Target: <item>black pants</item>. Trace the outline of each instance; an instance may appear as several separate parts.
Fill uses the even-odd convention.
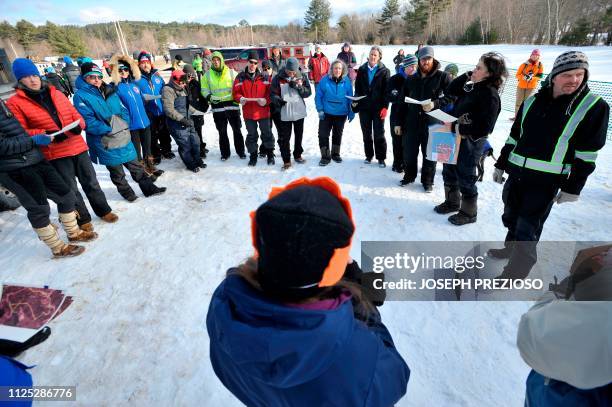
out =
[[[393,158],[393,162],[392,166],[395,168],[403,168],[404,163],[403,156],[403,150],[402,135],[396,135],[394,131],[394,127],[400,125],[396,123],[390,122],[390,132],[392,140]]]
[[[474,141],[469,138],[462,138],[456,165],[443,164],[443,178],[445,186],[458,187],[464,197],[469,198],[476,196],[478,192],[476,184],[477,178],[477,166],[482,153],[483,147],[486,142],[485,138]]]
[[[257,120],[245,119],[247,131],[246,143],[247,151],[251,154],[258,152],[258,126],[261,133],[262,144],[267,152],[274,150],[274,137],[271,131],[271,119],[268,118]]]
[[[319,147],[324,147],[329,148],[329,137],[330,131],[332,134],[332,145],[340,146],[342,138],[344,126],[348,116],[337,116],[333,115],[325,114],[325,120],[319,120],[318,136],[319,142]]]
[[[416,123],[416,128],[408,129],[403,129],[402,142],[403,148],[404,170],[404,179],[411,181],[415,181],[418,171],[418,164],[419,148],[422,155],[421,178],[422,185],[433,185],[437,162],[426,159],[426,154],[428,139],[428,128],[426,124]]]
[[[245,156],[245,148],[243,136],[241,132],[241,127],[242,125],[239,110],[227,110],[225,111],[217,112],[213,113],[213,118],[217,129],[219,133],[219,143],[221,155],[222,158],[227,158],[231,155],[230,144],[227,129],[228,122],[232,129],[235,153],[241,156]]]
[[[151,129],[149,125],[148,127],[141,129],[134,130],[130,130],[131,138],[137,153],[137,157],[139,161],[142,161],[148,157],[152,155],[151,146]]]
[[[203,141],[203,136],[202,131],[204,123],[204,117],[202,116],[192,116],[191,118],[194,122],[194,126],[200,142],[200,152],[203,152],[206,146],[206,144],[204,140]]]
[[[97,179],[95,170],[87,152],[84,152],[75,156],[56,159],[49,162],[70,187],[76,197],[75,206],[78,213],[78,224],[81,225],[91,222],[91,217],[77,184],[77,178],[95,214],[99,217],[101,217],[111,212],[111,209]],[[53,191],[49,191],[49,196],[53,198]]]
[[[385,160],[387,147],[384,131],[384,120],[381,119],[378,111],[371,111],[367,110],[359,112],[360,122],[363,135],[364,150],[366,158],[371,160],[375,155],[377,160]]]
[[[105,166],[109,171],[111,180],[116,187],[121,196],[127,199],[135,195],[134,191],[127,182],[123,168],[124,167],[129,171],[133,180],[139,184],[141,190],[145,196],[151,195],[155,189],[152,179],[147,175],[143,166],[137,160],[132,160],[121,165],[111,166]]]
[[[200,143],[195,128],[183,126],[176,122],[169,126],[171,129],[171,134],[175,142],[178,146],[178,152],[181,159],[187,168],[187,169],[192,170],[202,164],[202,160],[200,157]]]
[[[52,200],[56,203],[59,213],[67,213],[75,211],[75,196],[70,187],[62,178],[58,172],[48,162],[44,161],[43,162],[6,173],[0,173],[0,182],[10,191],[16,195],[22,206],[26,209],[28,218],[33,228],[42,228],[50,225],[50,210],[47,192],[52,192],[53,196]]]
[[[166,154],[171,152],[171,140],[164,115],[158,116],[154,116],[150,115],[149,117],[151,124],[150,128],[151,134],[151,149],[152,155],[156,158],[160,158],[162,154]]]
[[[517,241],[531,243],[520,243],[513,246],[512,255],[506,267],[513,272],[515,277],[520,278],[526,277],[537,260],[536,244],[539,240],[546,220],[550,213],[554,198],[559,191],[560,183],[535,183],[526,178],[511,174],[505,184],[502,195],[504,210],[501,221],[508,230],[506,237],[506,243]]]
[[[278,137],[278,143],[282,158],[284,163],[289,163],[291,158],[290,141],[292,132],[292,128],[295,135],[294,142],[294,149],[293,154],[294,158],[301,157],[303,152],[302,143],[304,122],[304,118],[296,121],[280,121],[278,129],[279,136]]]

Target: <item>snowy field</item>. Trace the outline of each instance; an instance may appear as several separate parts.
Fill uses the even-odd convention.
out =
[[[207,160],[208,168],[197,174],[186,171],[178,158],[160,164],[166,172],[156,184],[169,187],[164,196],[140,199],[131,204],[120,198],[104,167],[97,167],[98,177],[114,211],[121,217],[118,223],[112,225],[93,220],[100,237],[75,259],[51,260],[48,249],[34,236],[23,209],[0,214],[0,281],[62,288],[75,297],[75,303],[51,325],[53,333],[45,343],[27,352],[21,361],[38,366],[31,370],[36,385],[77,385],[77,406],[237,406],[241,404],[218,382],[209,361],[205,316],[211,296],[227,270],[252,254],[248,213],[265,200],[272,185],[283,185],[296,178],[327,175],[337,180],[352,203],[357,229],[351,256],[359,260],[361,240],[503,240],[506,232],[500,218],[502,211],[501,186],[491,181],[492,161],[488,159],[484,183],[480,183],[478,223],[457,228],[431,209],[443,200],[441,167],[439,165],[433,194],[424,194],[419,183],[401,189],[398,185],[401,176],[391,171],[391,141],[387,122],[388,168],[363,164],[363,149],[358,119],[346,125],[342,146],[343,163],[318,167],[317,118],[313,98],[309,98],[304,140],[306,164],[281,173],[279,156],[275,167],[270,167],[260,160],[254,169],[235,156],[221,163],[216,132],[211,116],[207,114],[204,132],[211,152]],[[527,369],[515,345],[517,324],[531,303],[387,302],[381,309],[383,319],[412,371],[407,394],[397,406],[522,406]],[[589,179],[579,202],[555,206],[545,226],[542,240],[610,240],[612,223],[612,150],[607,146],[600,154],[596,171]],[[464,47],[435,47],[438,58],[465,63],[476,63],[480,54],[491,49],[501,50],[517,67],[534,46]],[[587,49],[592,62],[594,79],[610,78],[611,48]],[[491,140],[497,155],[511,127],[509,112],[502,112]],[[547,73],[561,47],[542,47]],[[388,67],[399,46],[385,48],[384,61]],[[336,56],[340,44],[324,47],[328,57]],[[358,60],[369,47],[355,46]],[[404,46],[408,52],[417,47]],[[58,219],[52,204],[53,218]]]

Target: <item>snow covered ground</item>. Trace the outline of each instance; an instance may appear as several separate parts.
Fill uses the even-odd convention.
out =
[[[38,366],[31,370],[37,385],[77,385],[77,406],[117,405],[160,406],[237,406],[241,404],[218,382],[209,361],[205,317],[210,297],[228,268],[237,264],[252,253],[248,213],[265,200],[272,185],[283,185],[298,177],[332,176],[352,202],[357,229],[351,256],[359,260],[361,240],[503,240],[501,187],[491,181],[492,161],[488,160],[484,182],[480,183],[478,223],[457,228],[432,211],[433,206],[443,201],[442,178],[439,166],[433,194],[424,194],[419,184],[404,188],[396,186],[401,177],[391,171],[391,139],[386,125],[389,156],[387,169],[363,164],[363,150],[358,119],[346,126],[342,146],[343,163],[318,167],[317,118],[312,97],[308,100],[304,142],[306,163],[284,172],[260,162],[254,170],[234,155],[226,162],[220,162],[216,131],[210,115],[206,115],[205,134],[211,151],[207,169],[197,174],[186,171],[178,159],[163,162],[161,166],[166,172],[156,184],[169,187],[164,196],[140,199],[130,204],[119,196],[104,167],[97,167],[98,178],[120,222],[110,225],[94,220],[99,239],[87,245],[87,252],[75,259],[51,260],[48,251],[31,230],[24,209],[0,214],[0,281],[62,288],[75,297],[75,303],[51,325],[53,333],[45,343],[27,352],[21,360]],[[382,316],[412,372],[407,394],[397,406],[522,406],[527,368],[515,347],[516,328],[521,315],[531,304],[524,302],[491,303],[387,302],[381,309]],[[590,178],[578,202],[554,207],[544,229],[542,240],[610,240],[612,223],[612,150],[607,146],[600,154],[596,171]],[[475,64],[482,51],[500,48],[517,64],[530,53],[532,46],[470,47],[436,47],[437,55],[446,60]],[[595,77],[611,77],[605,66],[612,59],[611,48],[589,49]],[[498,153],[510,129],[509,113],[503,111],[490,142]],[[561,47],[542,47],[547,67]],[[386,47],[384,61],[389,67],[398,47]],[[331,45],[323,51],[334,57],[341,45]],[[355,46],[358,59],[369,46]]]

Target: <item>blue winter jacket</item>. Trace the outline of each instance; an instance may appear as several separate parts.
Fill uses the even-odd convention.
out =
[[[329,75],[325,75],[321,80],[318,85],[315,97],[315,103],[317,111],[322,111],[330,115],[341,116],[348,116],[351,121],[354,117],[354,113],[351,108],[352,101],[345,96],[353,96],[353,90],[351,81],[347,76],[343,76],[340,82],[336,83]]]
[[[110,123],[112,116],[117,115],[121,117],[126,123],[130,122],[129,113],[117,94],[116,89],[112,89],[110,94],[105,99],[99,89],[83,81],[83,85],[79,89],[74,96],[73,103],[86,122],[87,127],[86,132],[86,138],[89,148],[89,152],[92,162],[104,165],[114,166],[122,164],[136,159],[136,151],[131,141],[119,148],[107,149],[102,143],[102,137],[110,133],[112,129]]]
[[[6,356],[0,355],[0,386],[21,387],[30,387],[33,385],[32,376],[26,371],[29,367],[12,358]],[[18,402],[0,401],[0,407],[19,406],[27,407],[32,405],[31,399],[23,402]]]
[[[394,405],[406,392],[410,370],[395,348],[389,332],[381,322],[369,327],[354,318],[352,302],[348,301],[333,310],[306,310],[289,307],[266,299],[239,276],[230,274],[215,291],[208,310],[207,325],[210,342],[210,357],[215,372],[221,381],[240,401],[248,406],[274,407],[279,406],[361,406],[386,407]]]
[[[162,77],[156,72],[158,71],[153,69],[148,79],[147,74],[142,73],[141,79],[136,82],[142,94],[161,95],[161,91],[165,83]],[[156,99],[145,102],[146,109],[149,114],[156,117],[163,115],[163,108],[161,99]]]
[[[525,407],[555,407],[574,406],[597,407],[607,407],[612,406],[612,382],[606,386],[590,389],[579,389],[564,382],[553,379],[548,379],[533,370],[532,370],[528,377],[526,385],[527,389],[526,394]]]
[[[138,130],[150,126],[150,122],[146,112],[141,93],[141,91],[138,85],[135,81],[127,82],[123,81],[117,85],[117,92],[122,102],[128,109],[130,119],[129,124],[130,130]]]

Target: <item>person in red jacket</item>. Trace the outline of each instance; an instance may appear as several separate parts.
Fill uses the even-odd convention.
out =
[[[93,231],[91,216],[79,191],[76,180],[80,183],[95,213],[103,220],[110,223],[117,221],[118,216],[113,213],[99,184],[91,161],[88,155],[88,147],[80,133],[85,127],[85,122],[64,94],[42,80],[35,65],[30,60],[20,59],[13,63],[13,71],[18,82],[16,92],[7,102],[7,106],[29,135],[48,134],[56,132],[75,121],[79,122],[77,127],[56,136],[53,142],[41,148],[46,160],[54,167],[75,194],[76,200],[75,207],[78,213],[78,224],[82,230]]]
[[[319,83],[323,77],[329,73],[330,67],[330,63],[328,59],[322,52],[321,46],[317,45],[315,49],[315,54],[310,57],[308,65],[309,73],[309,78],[311,82],[314,82],[315,94]]]
[[[249,166],[255,166],[257,162],[258,152],[258,135],[257,128],[258,124],[261,134],[262,143],[267,156],[267,161],[268,165],[274,165],[274,138],[271,131],[270,106],[270,77],[266,74],[262,74],[258,67],[258,56],[256,51],[249,52],[249,61],[247,67],[236,78],[233,85],[233,99],[242,105],[244,118],[247,130],[246,145],[248,151],[250,155]]]

